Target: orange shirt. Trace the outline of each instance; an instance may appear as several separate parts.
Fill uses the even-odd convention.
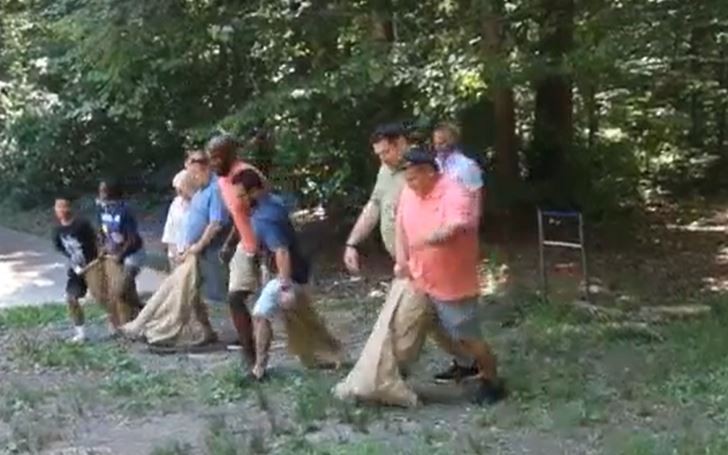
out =
[[[218,181],[223,200],[233,220],[235,226],[240,237],[240,244],[247,253],[254,254],[257,250],[257,241],[250,222],[249,209],[239,198],[232,182],[233,177],[244,169],[253,169],[257,172],[262,175],[258,169],[253,166],[242,161],[236,161],[233,164],[227,177],[218,176]]]
[[[432,191],[424,197],[419,196],[407,187],[403,190],[398,208],[397,221],[398,233],[397,242],[401,242],[402,251],[407,257],[407,263],[417,288],[438,300],[451,301],[477,296],[480,291],[478,270],[479,246],[476,219],[473,215],[473,195],[461,185],[446,176],[441,176]],[[424,242],[437,228],[453,224],[468,225],[438,245],[423,245]]]

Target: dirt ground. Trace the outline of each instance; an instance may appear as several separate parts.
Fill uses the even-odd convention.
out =
[[[408,410],[337,402],[329,390],[347,371],[307,371],[286,353],[283,329],[276,327],[271,379],[259,385],[243,377],[239,354],[219,349],[210,352],[159,356],[140,346],[107,338],[100,309],[89,306],[93,340],[80,348],[63,342],[71,334],[62,305],[17,309],[0,312],[0,453],[87,454],[368,454],[391,453],[420,454],[728,454],[728,334],[726,330],[728,297],[728,206],[697,204],[686,209],[662,205],[624,242],[599,242],[608,236],[591,232],[589,261],[595,306],[572,304],[580,296],[578,258],[568,254],[550,254],[551,300],[544,304],[538,296],[537,256],[533,237],[508,246],[487,244],[484,249],[483,328],[494,346],[511,393],[507,400],[492,407],[472,405],[470,387],[433,385],[431,377],[450,361],[430,343],[410,379],[426,402],[421,408]],[[367,278],[355,282],[341,273],[336,252],[318,256],[317,281],[318,307],[354,362],[385,297],[388,272],[386,261],[372,253],[367,259]],[[708,310],[687,320],[645,310],[661,306],[686,307]],[[233,338],[225,308],[213,308],[214,321],[225,341]]]

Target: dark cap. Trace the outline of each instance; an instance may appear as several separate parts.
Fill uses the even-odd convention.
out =
[[[407,133],[407,129],[403,123],[397,122],[392,122],[378,125],[370,137],[370,143],[374,144],[382,140],[394,140],[400,137],[406,137]]]
[[[416,165],[428,165],[432,166],[435,170],[439,170],[439,169],[434,157],[434,154],[428,150],[422,147],[413,147],[405,153],[403,159],[404,159],[405,167]]]

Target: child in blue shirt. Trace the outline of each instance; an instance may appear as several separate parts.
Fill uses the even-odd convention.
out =
[[[122,298],[130,304],[138,307],[142,306],[136,287],[136,277],[140,272],[146,257],[142,238],[139,232],[137,220],[124,199],[121,186],[118,182],[111,180],[102,180],[99,186],[99,197],[97,202],[98,216],[98,221],[100,228],[100,237],[103,253],[113,257],[123,266],[124,278],[122,288],[115,291],[118,297]]]

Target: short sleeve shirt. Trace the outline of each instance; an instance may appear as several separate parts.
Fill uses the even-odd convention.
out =
[[[251,223],[255,234],[259,241],[259,246],[262,251],[272,253],[282,247],[288,250],[291,263],[291,277],[294,282],[300,284],[308,284],[309,276],[309,263],[302,255],[295,230],[290,218],[286,205],[278,195],[268,194],[260,199],[251,214]]]
[[[436,161],[442,173],[459,182],[471,191],[479,190],[484,186],[483,175],[481,169],[475,161],[464,155],[460,150],[456,150],[444,156],[441,154],[436,154]]]
[[[184,236],[184,245],[188,247],[198,241],[202,236],[207,226],[212,222],[217,222],[223,225],[227,224],[229,219],[228,213],[223,203],[219,187],[216,181],[217,177],[213,176],[206,186],[199,189],[191,199],[185,221]]]
[[[184,198],[177,195],[170,205],[164,227],[162,238],[162,243],[176,246],[178,250],[184,248],[185,238],[185,225],[189,209],[189,202]]]
[[[403,189],[397,220],[404,232],[408,262],[416,287],[440,301],[455,301],[465,298],[477,296],[480,290],[478,269],[479,249],[477,229],[473,228],[460,231],[447,241],[439,245],[418,247],[431,233],[443,226],[454,223],[461,224],[470,224],[473,209],[471,196],[463,185],[443,175],[439,179],[434,189],[426,197],[421,197],[408,188]]]
[[[102,231],[105,239],[106,247],[111,253],[116,254],[120,253],[125,242],[130,238],[135,243],[134,247],[127,253],[132,253],[142,248],[142,241],[138,229],[137,219],[124,201],[109,201],[99,206],[99,218]]]
[[[257,249],[257,241],[251,225],[249,209],[239,198],[236,191],[235,186],[232,182],[233,177],[245,169],[255,169],[262,177],[262,173],[253,166],[242,161],[236,161],[232,166],[228,176],[218,176],[217,180],[225,206],[230,214],[240,237],[240,244],[247,253],[254,254]]]
[[[405,184],[405,179],[404,172],[401,168],[394,169],[382,164],[378,173],[376,183],[369,201],[378,207],[380,215],[380,231],[383,242],[386,249],[393,258],[395,254],[396,213],[400,196]]]

